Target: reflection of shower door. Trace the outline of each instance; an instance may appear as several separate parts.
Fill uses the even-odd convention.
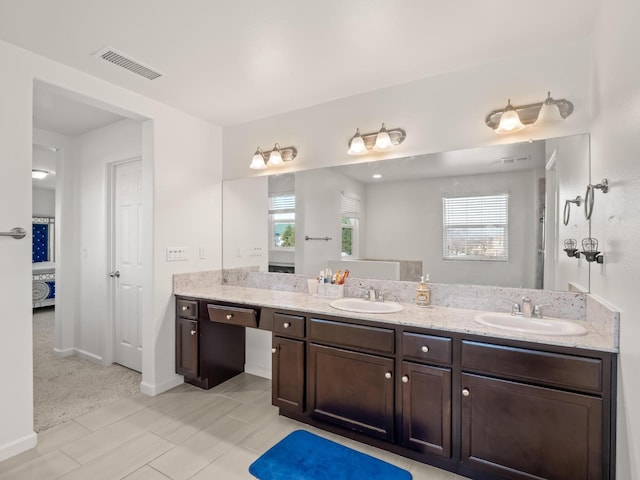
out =
[[[537,216],[538,220],[536,246],[537,250],[535,288],[541,289],[545,287],[544,282],[545,249],[545,211],[546,183],[545,178],[540,178],[538,181],[538,195]]]

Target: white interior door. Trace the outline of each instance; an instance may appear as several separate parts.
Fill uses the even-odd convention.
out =
[[[142,315],[143,264],[142,247],[143,204],[142,181],[142,163],[140,159],[117,164],[113,168],[113,210],[112,237],[113,266],[110,274],[113,282],[113,320],[115,339],[114,362],[140,372],[142,370],[142,337],[141,333]]]

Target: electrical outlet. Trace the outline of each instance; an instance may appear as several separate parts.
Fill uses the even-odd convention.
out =
[[[166,257],[167,261],[183,261],[187,259],[187,251],[186,247],[167,247],[166,252]]]
[[[199,248],[199,259],[207,259],[207,253],[206,248],[207,247],[201,246]]]

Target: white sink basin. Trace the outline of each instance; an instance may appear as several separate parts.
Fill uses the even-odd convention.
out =
[[[515,332],[546,335],[553,336],[564,336],[583,335],[587,333],[587,329],[578,323],[568,320],[550,317],[540,318],[530,318],[512,315],[505,313],[496,313],[488,312],[476,315],[475,321],[485,325],[501,329]]]
[[[355,298],[342,298],[330,302],[329,305],[334,308],[341,310],[349,311],[359,313],[368,313],[377,314],[398,312],[403,310],[403,306],[394,302],[373,302],[368,300]]]

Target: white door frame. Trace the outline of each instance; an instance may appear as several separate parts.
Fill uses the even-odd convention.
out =
[[[115,186],[115,171],[118,166],[128,163],[139,161],[144,166],[142,155],[128,158],[107,163],[107,176],[106,174],[107,184],[106,188],[107,196],[107,226],[106,230],[107,260],[105,267],[105,276],[114,270],[115,260],[115,240],[114,236],[115,228],[115,211],[114,206],[115,194],[114,190]],[[108,311],[105,340],[105,347],[104,364],[109,365],[115,362],[115,335],[116,331],[115,318],[115,282],[109,282],[107,290],[107,299]],[[143,275],[144,288],[146,291],[149,287],[146,283],[148,275]],[[145,270],[151,267],[148,265],[143,265]],[[145,203],[145,208],[149,208]],[[144,342],[144,337],[140,340]]]

